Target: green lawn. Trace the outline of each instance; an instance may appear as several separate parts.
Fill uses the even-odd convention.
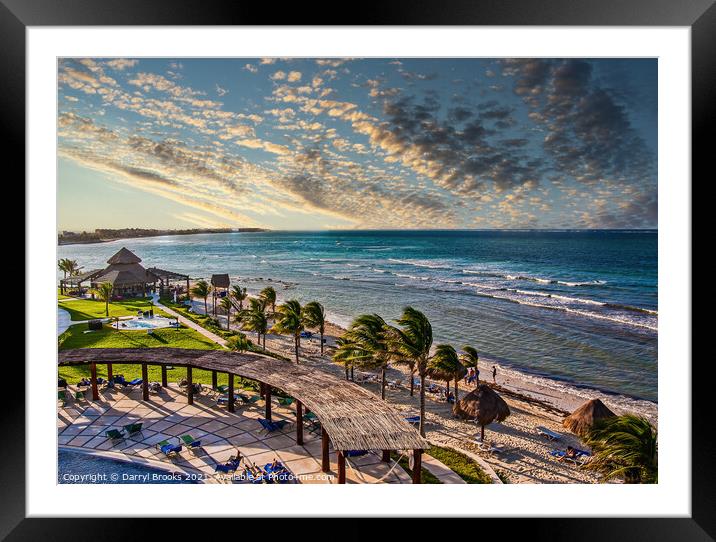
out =
[[[166,328],[154,330],[153,334],[148,334],[146,330],[128,331],[114,329],[106,325],[100,330],[84,333],[87,329],[86,325],[80,324],[69,327],[59,338],[59,350],[75,348],[142,348],[163,347],[186,348],[206,350],[211,349],[220,349],[220,346],[192,329],[186,328],[174,329]],[[68,383],[73,384],[90,375],[89,365],[67,367],[59,367],[59,377],[66,379]],[[113,364],[113,374],[122,374],[128,379],[141,378],[141,365],[127,364]],[[193,382],[211,385],[211,371],[197,370],[192,372]],[[186,368],[168,369],[168,381],[176,382],[186,377]],[[258,386],[255,382],[237,377],[235,381],[237,389],[258,390]],[[148,366],[148,381],[161,381],[161,367]],[[97,376],[107,378],[106,365],[97,364]],[[218,384],[228,384],[227,374],[218,373]]]
[[[105,306],[104,302],[97,300],[68,298],[64,299],[60,298],[58,304],[59,307],[64,309],[70,313],[71,320],[78,321],[101,318],[106,318]],[[138,298],[112,302],[109,303],[109,317],[136,316],[138,310],[148,310],[154,306],[151,303],[151,298]],[[154,311],[155,315],[167,316],[159,309],[154,307]]]
[[[116,330],[106,324],[101,330],[84,333],[89,327],[85,324],[78,324],[69,327],[59,338],[59,349],[84,348],[139,348],[166,347],[200,349],[217,349],[221,347],[196,331],[186,328],[175,329],[171,328],[155,329],[152,334],[148,334],[146,330]]]
[[[443,463],[461,477],[469,484],[491,484],[493,480],[482,469],[476,462],[469,457],[453,449],[435,446],[432,446],[426,453]]]
[[[58,299],[63,300],[70,299],[74,299],[70,296],[65,295],[61,293],[60,294],[60,289],[58,287],[57,291]]]

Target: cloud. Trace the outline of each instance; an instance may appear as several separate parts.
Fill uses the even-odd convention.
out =
[[[270,76],[271,79],[275,81],[282,80],[286,79],[286,74],[284,71],[280,70]]]
[[[60,111],[58,125],[60,153],[72,160],[196,210],[191,219],[225,223],[271,225],[262,221],[299,213],[311,224],[333,223],[358,227],[429,227],[512,226],[578,224],[584,227],[642,227],[656,224],[655,160],[632,124],[631,113],[612,76],[609,89],[595,73],[594,63],[570,59],[509,59],[476,64],[476,73],[483,74],[489,65],[506,89],[499,95],[469,81],[462,73],[460,85],[448,85],[456,74],[447,73],[446,85],[425,85],[434,77],[431,71],[347,72],[344,59],[316,59],[316,67],[302,62],[301,71],[272,69],[269,78],[254,79],[251,94],[237,94],[238,109],[206,97],[229,93],[214,80],[193,80],[195,88],[178,83],[171,73],[154,73],[148,61],[137,74],[128,66],[113,68],[104,60],[82,59],[59,62]],[[260,65],[276,64],[277,59],[236,65],[256,73]]]
[[[602,88],[594,76],[591,63],[580,60],[537,60],[513,61],[508,64],[517,77],[514,88],[516,94],[523,96],[532,109],[531,118],[545,127],[547,131],[544,141],[544,148],[552,158],[555,169],[574,178],[583,183],[602,184],[656,184],[656,161],[643,140],[633,128],[626,109],[608,89]]]
[[[104,63],[109,67],[118,71],[123,71],[126,69],[134,67],[138,64],[139,60],[135,59],[114,59]]]

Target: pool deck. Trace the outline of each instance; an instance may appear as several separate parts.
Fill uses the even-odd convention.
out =
[[[151,394],[149,402],[143,402],[141,388],[130,390],[100,390],[100,401],[83,400],[79,402],[73,399],[58,410],[58,444],[90,450],[105,451],[123,454],[129,459],[144,458],[202,472],[216,482],[232,483],[227,478],[215,474],[215,464],[224,462],[238,450],[252,463],[261,466],[276,459],[284,464],[301,483],[337,483],[337,460],[335,451],[330,451],[331,469],[330,473],[322,473],[320,464],[321,446],[320,434],[314,435],[305,429],[303,445],[296,445],[295,426],[271,433],[264,432],[257,419],[263,416],[263,400],[249,407],[239,408],[233,413],[215,405],[214,399],[206,394],[195,395],[194,405],[188,405],[184,394],[175,383],[155,394]],[[411,483],[411,478],[401,467],[382,462],[379,455],[371,453],[364,456],[347,459],[346,483]],[[202,441],[202,448],[195,454],[184,447],[176,459],[168,459],[155,445],[165,439],[177,444],[179,436],[186,434]],[[141,421],[144,428],[139,435],[114,443],[104,435],[106,430]],[[281,407],[273,403],[273,421],[284,419],[294,422],[293,409]]]

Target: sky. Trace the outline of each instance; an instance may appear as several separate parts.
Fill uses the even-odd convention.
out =
[[[620,228],[655,228],[657,224],[657,59],[461,59],[377,58],[87,59],[63,58],[58,61],[58,229],[76,231],[131,227],[162,228],[261,227],[276,230],[363,229]]]

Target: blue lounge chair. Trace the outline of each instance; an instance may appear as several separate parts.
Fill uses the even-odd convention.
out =
[[[420,423],[420,419],[421,419],[419,415],[415,415],[417,416],[411,416],[403,418],[410,424],[417,427]]]
[[[235,472],[239,468],[241,460],[235,457],[231,457],[226,463],[222,464],[217,464],[215,467],[215,471],[218,472],[228,473]]]
[[[560,460],[564,460],[572,462],[576,464],[580,465],[584,464],[591,455],[591,453],[583,450],[575,449],[575,455],[572,457],[567,456],[567,452],[564,450],[554,450],[550,452],[550,454]]]
[[[258,418],[258,422],[261,424],[262,428],[268,432],[273,432],[282,429],[291,423],[286,420],[280,420],[275,422],[262,418]]]
[[[137,378],[129,382],[126,382],[125,385],[132,386],[139,385],[143,383],[143,381],[141,378]]]
[[[156,446],[165,456],[170,457],[176,456],[182,449],[182,445],[172,445],[169,441],[166,440],[159,442]]]
[[[187,446],[190,451],[194,451],[201,447],[201,440],[194,439],[191,435],[183,435],[178,438]]]
[[[343,454],[347,457],[358,457],[366,455],[369,452],[365,450],[350,450]]]
[[[113,382],[116,384],[120,384],[124,386],[128,385],[127,384],[127,382],[125,379],[123,375],[115,375],[113,378]]]

